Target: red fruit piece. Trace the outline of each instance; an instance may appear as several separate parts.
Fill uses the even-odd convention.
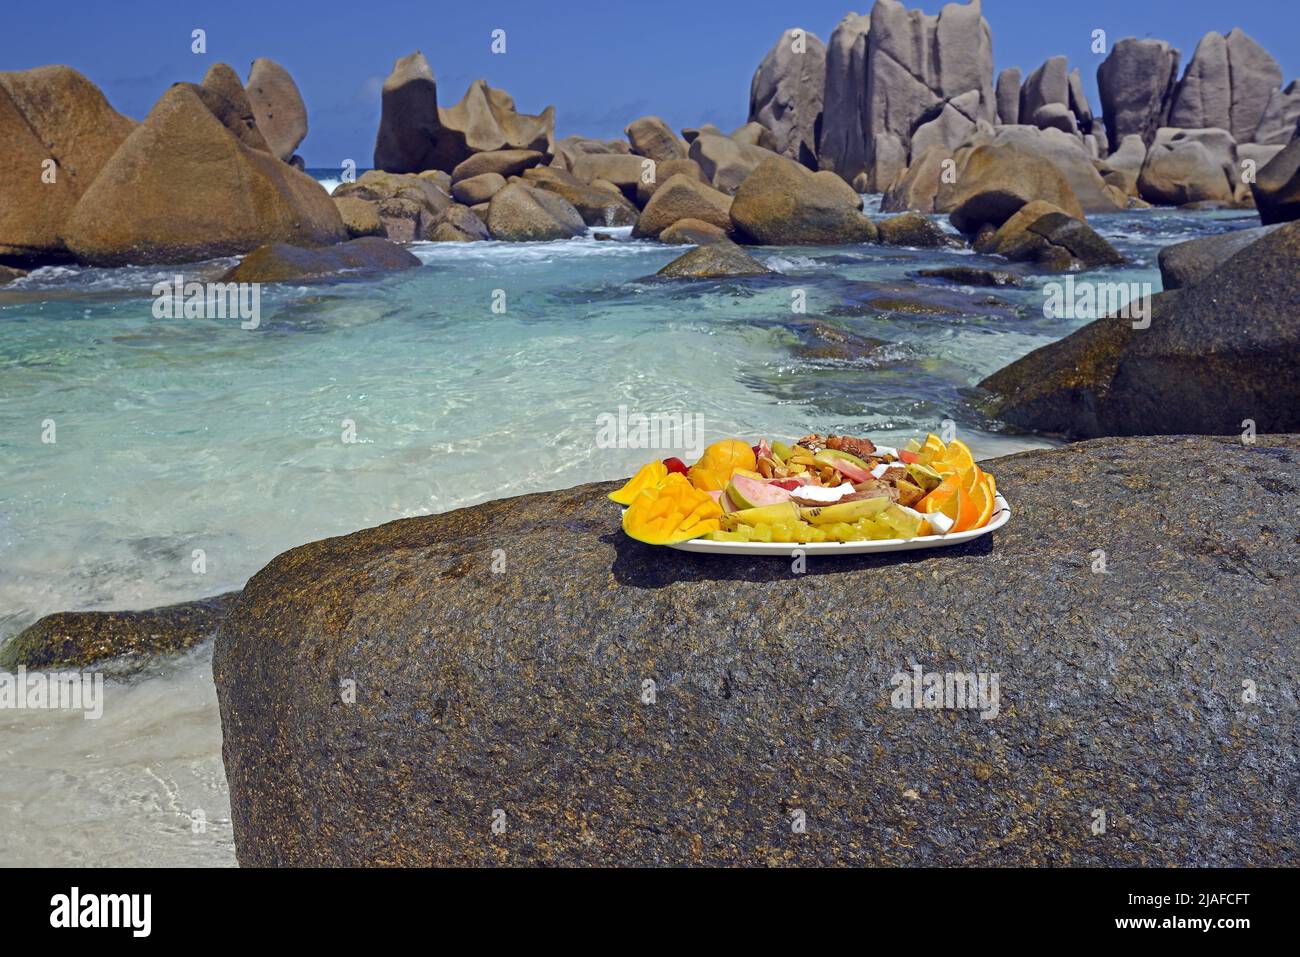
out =
[[[663,460],[663,464],[669,474],[676,472],[685,475],[688,473],[688,468],[684,462],[680,459],[675,457],[671,457]]]
[[[906,464],[913,464],[918,461],[918,457],[917,453],[906,450],[898,450],[898,456],[901,461]]]

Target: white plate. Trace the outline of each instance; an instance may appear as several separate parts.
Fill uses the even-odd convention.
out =
[[[969,531],[904,539],[879,540],[843,543],[837,542],[795,543],[723,542],[699,539],[673,544],[668,547],[690,552],[733,555],[791,556],[797,550],[808,556],[819,555],[846,555],[934,548],[960,544],[990,533],[1005,525],[1012,515],[1009,506],[1000,492],[995,494],[995,508],[989,523],[983,527]]]

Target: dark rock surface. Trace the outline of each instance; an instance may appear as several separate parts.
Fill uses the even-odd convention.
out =
[[[0,647],[0,670],[12,670],[22,666],[28,669],[82,668],[126,656],[142,658],[184,650],[210,638],[239,593],[229,592],[209,598],[142,611],[61,612],[45,616]]]
[[[732,241],[724,239],[719,241],[699,246],[668,263],[655,275],[666,278],[709,279],[736,276],[742,277],[769,274],[771,270],[759,263]]]
[[[926,278],[942,279],[966,285],[979,286],[1018,286],[1022,284],[1020,278],[1013,273],[1003,270],[956,266],[919,270],[916,275]]]
[[[938,248],[948,246],[952,240],[935,222],[918,212],[909,212],[901,215],[877,221],[878,240],[883,244],[922,248]]]
[[[1266,225],[1293,221],[1300,218],[1300,137],[1293,141],[1258,172],[1257,180],[1252,186],[1253,195],[1262,223]]]
[[[1199,437],[1103,440],[987,462],[1015,511],[1007,527],[964,547],[868,557],[809,559],[806,574],[792,574],[790,560],[694,555],[642,545],[621,535],[609,483],[503,500],[316,542],[282,554],[252,579],[218,633],[213,656],[238,857],[242,865],[841,864],[916,865],[1296,865],[1300,856],[1291,798],[1298,791],[1295,621],[1300,617],[1300,520],[1285,504],[1300,490],[1300,437],[1261,437],[1256,445]],[[891,708],[892,676],[916,665],[928,671],[997,672],[1000,710],[988,721],[971,711]],[[1094,573],[1095,549],[1106,550],[1106,574]],[[1093,834],[1094,810],[1105,811],[1106,832]],[[806,814],[806,834],[792,831],[794,812]],[[494,549],[504,549],[504,572],[493,574]],[[1221,463],[1206,482],[1204,462]],[[1242,701],[1249,680],[1259,697]]]
[[[1300,275],[1300,223],[1289,223],[1236,253],[1196,285],[1153,296],[1148,328],[1135,329],[1133,320],[1117,317],[1097,319],[1063,339],[1033,351],[979,383],[994,396],[985,409],[992,416],[1026,429],[1075,437],[1163,433],[1241,434],[1250,419],[1259,433],[1300,431]],[[1222,474],[1216,462],[1213,481]]]
[[[363,237],[329,247],[305,248],[282,243],[262,246],[245,256],[240,263],[222,276],[220,282],[266,282],[309,281],[338,278],[345,273],[376,273],[419,267],[420,260],[397,244],[379,237]]]
[[[1273,225],[1244,229],[1216,235],[1205,236],[1164,247],[1158,253],[1158,262],[1161,273],[1163,289],[1168,290],[1195,285],[1232,256],[1277,228]]]

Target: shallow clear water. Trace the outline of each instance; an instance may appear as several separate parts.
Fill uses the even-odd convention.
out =
[[[0,641],[53,610],[151,607],[237,588],[275,554],[308,540],[508,495],[622,476],[659,451],[597,448],[598,416],[619,411],[699,414],[708,440],[728,435],[794,437],[811,430],[837,430],[900,442],[951,417],[979,457],[1050,444],[1045,438],[999,433],[968,406],[969,389],[985,375],[1086,322],[1043,317],[1042,275],[1018,289],[973,289],[910,277],[917,268],[958,264],[1008,268],[1005,262],[963,252],[864,247],[764,248],[754,254],[778,274],[770,278],[683,284],[648,279],[683,249],[630,241],[624,228],[610,242],[589,238],[555,244],[425,244],[413,248],[424,266],[383,279],[263,288],[261,327],[241,330],[237,319],[154,319],[149,288],[176,268],[43,269],[0,290]],[[214,695],[203,655],[165,665],[162,676],[114,687],[122,713],[97,723],[60,715],[0,712],[0,858],[52,863],[120,860],[125,833],[138,843],[142,862],[187,863],[233,862],[224,802]],[[1132,261],[1097,278],[1160,284],[1154,256],[1164,244],[1253,223],[1253,214],[1146,211],[1092,220]],[[173,802],[213,807],[202,841],[164,820]],[[184,268],[186,278],[215,278],[230,262]],[[795,289],[806,295],[806,313],[791,312]],[[346,419],[355,424],[356,443],[342,442]],[[205,556],[206,571],[194,572],[196,549]],[[56,442],[41,442],[53,419]],[[121,831],[105,837],[106,819]]]

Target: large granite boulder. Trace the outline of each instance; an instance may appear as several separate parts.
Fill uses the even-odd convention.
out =
[[[434,168],[439,158],[436,148],[442,130],[437,101],[436,80],[425,57],[418,51],[397,60],[381,91],[381,117],[373,158],[375,169],[397,173],[415,173]]]
[[[582,182],[589,184],[601,180],[614,184],[630,199],[635,198],[638,185],[654,175],[657,166],[654,160],[636,155],[624,153],[593,153],[577,153],[569,163],[569,171]]]
[[[907,168],[913,131],[944,103],[972,90],[978,94],[977,118],[991,124],[997,115],[993,83],[991,33],[978,0],[967,4],[949,3],[936,15],[928,15],[919,10],[908,10],[895,0],[879,0],[872,9],[867,44],[867,74],[865,88],[865,111],[866,155],[864,168],[873,190],[884,191]]]
[[[750,120],[728,134],[730,138],[742,144],[761,147],[772,152],[778,152],[777,145],[777,140],[774,134],[760,123]]]
[[[34,265],[71,258],[64,240],[64,226],[78,200],[132,131],[134,123],[111,107],[99,89],[78,72],[66,66],[47,66],[25,71],[0,72],[0,154],[6,174],[0,177],[0,260]],[[42,165],[53,160],[53,168]]]
[[[1294,305],[1300,298],[1300,223],[1288,223],[1231,256],[1197,284],[1156,295],[1148,318],[1109,317],[1095,320],[1064,339],[1034,351],[980,383],[993,394],[988,412],[1022,428],[1077,437],[1161,433],[1241,434],[1249,419],[1260,433],[1300,431],[1300,316]]]
[[[251,102],[236,72],[227,64],[219,62],[212,65],[199,85],[188,85],[202,100],[215,117],[243,144],[251,149],[271,153],[271,149],[257,124],[257,119]]]
[[[1126,195],[1138,196],[1138,182],[1148,149],[1147,145],[1139,134],[1128,134],[1118,145],[1117,149],[1103,160],[1105,171],[1100,170],[1104,181],[1123,190]]]
[[[586,225],[576,208],[561,196],[517,181],[508,185],[493,196],[489,205],[486,223],[494,239],[509,241],[549,241],[573,238],[585,233]]]
[[[421,266],[420,260],[400,245],[381,237],[362,237],[331,246],[306,248],[282,243],[265,245],[251,252],[220,278],[222,283],[312,282],[403,270]]]
[[[980,127],[980,114],[982,107],[978,91],[972,90],[946,101],[916,129],[911,138],[910,151],[913,162],[931,148],[937,146],[947,150],[954,150]],[[892,186],[900,178],[896,176],[884,186]]]
[[[494,194],[506,185],[506,179],[498,173],[485,173],[457,181],[452,187],[452,196],[457,202],[468,206],[472,206],[489,201]]]
[[[382,235],[396,242],[410,242],[425,238],[434,221],[453,201],[449,193],[444,191],[437,180],[422,175],[389,173],[379,170],[368,170],[354,182],[340,184],[333,192],[335,199],[347,197],[364,200],[375,204],[379,215]]]
[[[349,238],[359,238],[365,236],[378,236],[383,234],[383,228],[379,214],[377,203],[358,197],[344,195],[334,197],[334,203],[342,219]]]
[[[1120,144],[1127,135],[1139,135],[1147,146],[1153,142],[1158,128],[1167,126],[1172,99],[1177,83],[1181,52],[1163,40],[1128,38],[1117,41],[1098,68],[1097,77],[1101,109],[1109,144]]]
[[[653,177],[643,177],[638,181],[636,191],[636,203],[639,207],[644,208],[660,185],[679,173],[705,184],[706,179],[698,163],[687,158],[673,160],[661,161],[655,164]]]
[[[438,138],[436,161],[429,167],[450,171],[474,153],[508,150],[529,150],[551,155],[554,148],[555,108],[548,106],[538,116],[517,112],[514,100],[506,91],[489,87],[484,79],[472,82],[461,100],[449,107],[438,109],[442,130]]]
[[[1122,255],[1083,220],[1076,218],[1047,202],[1036,200],[1024,205],[989,238],[977,244],[977,251],[1003,256],[1014,261],[1031,262],[1042,268],[1059,271],[1079,269],[1091,269],[1124,263]]]
[[[935,222],[918,212],[912,211],[901,215],[881,220],[876,223],[878,234],[878,241],[884,244],[917,248],[940,248],[948,245],[951,239]]]
[[[1159,136],[1149,149],[1138,179],[1138,190],[1143,199],[1157,205],[1180,205],[1196,202],[1233,202],[1235,162],[1229,161],[1225,165],[1223,145],[1212,140],[1206,142],[1198,137],[1185,135],[1185,130],[1166,138]],[[1231,144],[1231,155],[1235,158],[1235,144]]]
[[[1278,88],[1272,92],[1253,138],[1254,142],[1261,144],[1285,146],[1295,138],[1300,127],[1300,79],[1292,82],[1284,89]]]
[[[330,244],[346,238],[346,229],[332,200],[318,182],[270,153],[247,146],[214,114],[194,85],[178,84],[167,90],[142,123],[134,128],[77,203],[64,229],[68,247],[82,262],[111,266],[145,263],[182,262],[239,254],[267,243],[288,242],[298,245]]]
[[[433,222],[425,237],[431,242],[472,242],[490,239],[491,235],[486,225],[478,215],[465,205],[453,204],[445,209]]]
[[[510,149],[479,152],[474,154],[454,167],[450,172],[450,182],[453,184],[462,180],[490,173],[494,173],[506,178],[522,174],[526,170],[537,166],[544,160],[544,154],[535,150]]]
[[[1053,104],[1068,108],[1070,91],[1068,72],[1068,61],[1066,57],[1058,55],[1049,58],[1026,77],[1021,88],[1018,114],[1022,122],[1030,123],[1040,108]]]
[[[965,167],[969,156],[981,145],[1012,145],[1049,163],[1065,178],[1082,209],[1088,213],[1114,212],[1125,207],[1124,199],[1112,194],[1078,136],[1069,134],[1057,129],[1040,129],[1025,125],[990,128],[984,127],[977,130],[954,152],[958,170],[958,181],[954,189],[942,192],[935,205],[939,211],[952,211],[952,195],[961,191],[967,176]]]
[[[826,51],[822,123],[817,148],[819,169],[837,173],[849,183],[866,168],[867,123],[865,97],[870,16],[851,13],[843,18],[832,32]]]
[[[111,661],[131,660],[138,664],[154,657],[183,651],[211,638],[220,622],[238,596],[238,591],[149,610],[61,612],[45,616],[0,646],[0,670],[13,671],[20,667],[32,670],[90,669]]]
[[[817,134],[822,114],[826,75],[826,47],[818,37],[807,31],[797,28],[785,31],[757,68],[751,83],[749,118],[771,131],[775,139],[775,151],[812,168],[817,168]]]
[[[554,151],[554,108],[549,106],[538,116],[519,113],[509,93],[489,87],[484,79],[473,81],[460,101],[446,108],[437,105],[436,81],[426,59],[418,51],[398,60],[383,86],[381,120],[376,142],[374,168],[391,172],[414,173],[434,169],[450,172],[476,153],[523,150],[551,155]]]
[[[287,70],[274,60],[259,57],[252,64],[245,88],[255,116],[258,128],[273,153],[288,162],[307,135],[308,127],[306,107],[298,87]]]
[[[1078,219],[1084,219],[1084,212],[1068,181],[1051,162],[1015,143],[979,146],[967,158],[949,203],[951,223],[962,232],[974,236],[983,225],[1001,226],[1026,203],[1036,200],[1049,202]]]
[[[645,116],[635,120],[625,128],[625,134],[628,138],[631,153],[660,162],[685,159],[686,151],[682,143],[663,120],[657,116]]]
[[[1173,98],[1168,125],[1187,129],[1218,128],[1228,130],[1239,143],[1253,140],[1274,91],[1282,86],[1283,76],[1280,66],[1261,46],[1239,28],[1235,28],[1226,36],[1213,32],[1207,33],[1200,41]]]
[[[1019,105],[1021,94],[1021,70],[1017,67],[1003,69],[998,76],[996,85],[997,125],[1013,125],[1019,123]]]
[[[659,241],[668,244],[706,245],[728,240],[727,229],[693,218],[686,218],[678,220],[658,234]]]
[[[637,208],[626,199],[619,188],[611,184],[609,189],[586,183],[567,171],[551,167],[536,167],[525,171],[523,179],[529,185],[554,193],[573,205],[587,225],[608,227],[636,225],[638,218]]]
[[[733,229],[729,213],[733,203],[732,197],[685,174],[675,174],[657,188],[642,212],[633,231],[633,236],[639,238],[656,238],[666,229],[680,220],[687,219],[700,220],[727,231]]]
[[[881,202],[881,209],[884,213],[911,210],[927,213],[936,212],[936,201],[942,185],[945,171],[949,171],[955,183],[956,167],[952,152],[941,145],[935,144],[916,156],[905,175],[896,181],[885,193]]]
[[[1292,221],[1300,218],[1300,138],[1294,140],[1257,173],[1256,180],[1252,185],[1253,196],[1262,223],[1269,224]]]
[[[578,157],[588,154],[630,154],[630,144],[624,139],[605,141],[579,136],[568,136],[555,143],[551,165],[566,170],[571,170]]]
[[[688,157],[698,164],[707,182],[717,189],[728,194],[734,194],[744,180],[763,162],[777,155],[771,151],[758,146],[741,142],[721,134],[703,131],[691,141]]]
[[[314,542],[281,555],[253,577],[218,632],[213,657],[236,852],[242,866],[547,865],[1272,866],[1300,860],[1300,839],[1282,796],[1300,791],[1295,700],[1300,668],[1290,637],[1297,619],[1300,521],[1283,492],[1300,486],[1300,441],[1264,436],[1254,445],[1202,437],[1107,439],[984,462],[1014,508],[1009,525],[973,543],[929,552],[809,559],[799,575],[788,559],[697,555],[643,545],[622,535],[608,483],[502,500]],[[914,673],[985,675],[986,707],[922,708],[904,689]]]
[[[1262,226],[1202,237],[1164,247],[1159,251],[1158,260],[1163,288],[1169,290],[1195,285],[1203,280],[1229,258],[1277,228],[1280,224]]]
[[[757,167],[741,184],[730,207],[730,219],[740,234],[756,243],[770,245],[825,244],[847,244],[873,241],[876,237],[875,225],[860,211],[861,199],[835,177],[812,173],[797,163],[782,157],[773,156]]]

